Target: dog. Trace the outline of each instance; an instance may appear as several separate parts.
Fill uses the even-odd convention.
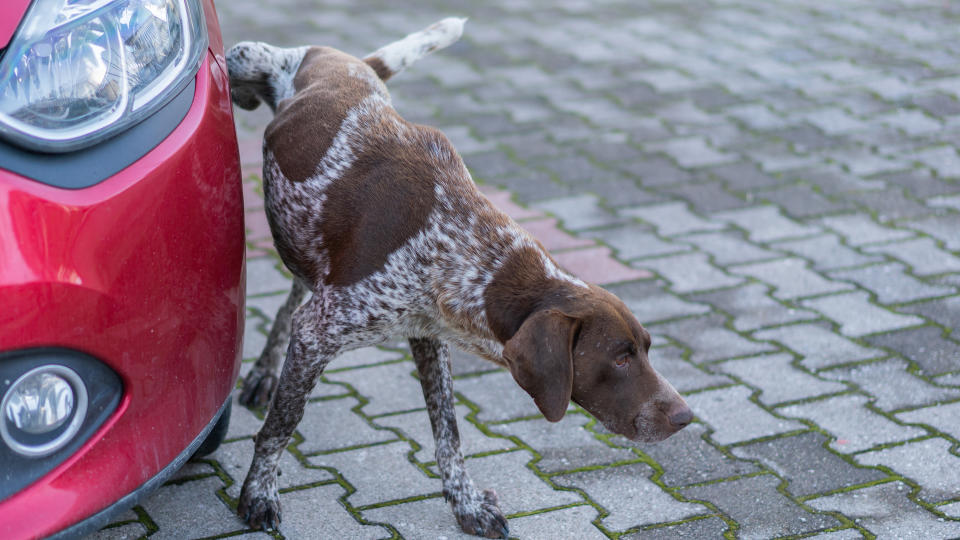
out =
[[[275,113],[265,132],[263,177],[267,217],[278,253],[295,278],[291,293],[278,313],[263,353],[243,383],[241,402],[249,406],[263,405],[272,399],[239,500],[238,513],[252,528],[277,528],[281,517],[277,486],[277,461],[303,414],[306,398],[330,360],[347,350],[381,343],[396,335],[407,337],[419,375],[436,444],[436,459],[445,496],[463,532],[492,538],[507,537],[509,531],[494,490],[479,490],[467,474],[459,447],[448,345],[452,344],[507,368],[549,422],[560,421],[572,399],[614,432],[636,441],[656,442],[684,428],[694,416],[682,397],[648,362],[651,336],[618,298],[601,288],[581,281],[558,266],[542,245],[487,200],[476,187],[458,153],[439,130],[406,122],[393,108],[384,82],[414,61],[459,39],[465,20],[450,17],[360,59],[328,47],[279,48],[262,43],[242,42],[229,49],[227,60],[233,102],[243,109],[253,109],[264,101]]]

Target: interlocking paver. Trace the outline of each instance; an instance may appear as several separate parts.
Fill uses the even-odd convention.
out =
[[[706,304],[690,302],[674,294],[664,291],[662,287],[656,283],[647,281],[613,285],[607,288],[622,299],[633,314],[644,324],[692,315],[704,314],[710,311],[710,307]]]
[[[960,259],[937,246],[931,238],[918,238],[902,242],[865,247],[864,251],[871,253],[884,253],[900,260],[910,265],[913,273],[920,276],[925,276],[951,272],[960,272]]]
[[[952,251],[960,251],[960,214],[951,214],[949,215],[937,216],[909,222],[905,223],[907,226],[925,233],[944,243],[945,247]]]
[[[897,414],[896,417],[904,422],[928,425],[960,441],[960,425],[956,421],[957,415],[960,414],[960,402],[955,402],[941,405],[935,405],[906,412]]]
[[[761,248],[743,239],[740,233],[733,231],[723,231],[721,232],[692,234],[684,237],[682,242],[687,242],[696,246],[701,250],[711,255],[715,264],[724,265],[751,262],[761,260],[770,259],[778,256],[778,253]]]
[[[346,383],[352,386],[362,395],[368,397],[369,401],[362,409],[364,413],[371,416],[394,411],[424,408],[423,395],[419,381],[411,374],[415,369],[413,362],[409,361],[348,370],[327,374],[326,378],[331,381]],[[390,392],[383,392],[383,388],[390,388]]]
[[[736,377],[748,385],[757,388],[761,391],[758,397],[760,402],[767,405],[803,399],[847,390],[847,385],[822,380],[792,366],[793,357],[787,354],[775,354],[728,361],[716,365],[713,369]]]
[[[538,203],[533,206],[559,217],[565,229],[576,230],[612,225],[622,221],[614,215],[602,209],[597,198],[592,195],[580,195],[578,196],[551,200]]]
[[[829,276],[833,279],[851,281],[875,294],[878,301],[883,304],[891,304],[907,302],[928,298],[948,295],[957,292],[956,288],[950,287],[930,285],[906,274],[904,266],[896,263],[873,265],[855,269],[831,272]]]
[[[751,283],[738,288],[697,295],[695,299],[706,302],[732,315],[733,319],[732,326],[739,331],[747,331],[769,326],[776,326],[788,323],[819,318],[818,314],[808,310],[786,306],[768,296],[768,288],[759,284]]]
[[[825,378],[854,382],[870,394],[876,397],[874,404],[878,409],[889,410],[920,406],[960,397],[960,391],[936,387],[906,371],[908,365],[905,361],[897,359],[888,359],[883,361],[822,372]]]
[[[669,281],[674,291],[683,293],[728,287],[742,283],[743,279],[726,274],[710,264],[706,255],[698,253],[690,253],[643,260],[633,263],[636,266],[657,272]]]
[[[730,271],[739,274],[750,276],[774,286],[773,295],[781,299],[794,299],[802,297],[812,296],[853,289],[851,285],[846,283],[828,280],[817,273],[808,269],[805,261],[795,258],[784,258],[765,262],[733,266]]]
[[[587,236],[599,239],[613,248],[620,259],[625,260],[676,253],[691,250],[690,246],[682,243],[664,241],[648,231],[645,226],[636,224],[616,228],[593,231]]]
[[[923,540],[929,538],[954,538],[960,535],[960,522],[942,520],[906,498],[911,488],[901,482],[892,482],[854,491],[844,492],[829,496],[808,501],[808,505],[819,510],[840,512],[856,520],[863,527],[878,537],[895,538],[907,540]]]
[[[721,374],[712,373],[682,358],[683,350],[673,346],[655,348],[650,351],[649,359],[654,368],[663,376],[681,393],[722,385],[732,384],[733,382],[730,378]]]
[[[663,142],[644,144],[645,149],[651,152],[662,152],[674,159],[681,167],[688,168],[704,167],[737,161],[737,156],[717,151],[710,147],[704,139],[699,137],[688,137],[675,139]]]
[[[771,244],[772,248],[788,251],[812,261],[814,270],[826,270],[860,265],[871,262],[877,262],[881,260],[878,256],[864,255],[840,243],[838,237],[832,234],[825,235],[796,240],[792,240]]]
[[[408,413],[397,414],[379,417],[373,422],[377,425],[399,429],[403,434],[419,444],[420,448],[413,456],[417,461],[424,463],[435,461],[435,444],[429,419],[425,411],[416,411]],[[466,420],[466,416],[472,411],[468,407],[461,405],[455,407],[462,454],[468,456],[475,454],[511,449],[516,446],[511,440],[494,437],[488,437],[472,423]]]
[[[727,524],[720,517],[706,517],[708,518],[690,520],[677,525],[654,528],[647,528],[637,532],[621,536],[620,538],[628,540],[671,540],[677,538],[720,538],[728,528]]]
[[[903,441],[924,435],[927,431],[914,427],[902,426],[867,408],[868,398],[857,395],[843,395],[822,400],[783,407],[777,411],[784,416],[810,419],[835,437],[829,446],[840,453],[850,453],[868,449],[883,444]],[[842,410],[842,414],[834,414]]]
[[[777,418],[749,400],[753,390],[741,385],[706,391],[687,396],[687,400],[694,413],[714,429],[711,438],[719,444],[725,445],[804,428],[803,424],[793,420]]]
[[[708,221],[688,211],[686,203],[667,203],[665,204],[647,206],[620,211],[621,215],[640,219],[653,225],[659,234],[668,237],[692,232],[717,230],[724,228],[723,224]]]
[[[848,245],[859,246],[872,243],[885,242],[902,239],[912,236],[909,231],[883,227],[871,220],[868,216],[860,215],[847,215],[841,216],[825,217],[822,221],[828,226],[844,237]]]
[[[881,465],[889,468],[918,483],[922,489],[918,494],[919,498],[928,502],[938,502],[955,498],[957,494],[957,486],[960,482],[960,458],[949,451],[954,444],[942,438],[932,438],[926,440],[914,442],[881,450],[859,454],[854,458],[861,464],[871,466]]]
[[[919,325],[923,323],[923,319],[913,316],[903,315],[878,307],[870,302],[866,292],[854,292],[805,300],[800,303],[805,306],[817,310],[839,323],[841,333],[848,336],[860,336],[885,331],[890,331]]]
[[[658,479],[666,486],[675,487],[733,477],[756,472],[760,470],[758,466],[750,461],[738,459],[720,451],[703,438],[709,429],[701,423],[694,423],[661,443],[640,445],[642,451],[662,466],[664,472]]]
[[[723,327],[723,318],[715,315],[700,316],[650,326],[652,331],[665,333],[678,342],[690,348],[692,352],[690,358],[695,363],[701,363],[762,353],[774,350],[774,346],[768,344],[751,341],[734,332]]]
[[[783,217],[778,211],[776,207],[770,206],[761,206],[719,213],[712,216],[717,219],[734,223],[741,228],[747,231],[750,240],[758,242],[766,242],[793,237],[806,236],[819,232],[816,228],[799,224],[788,218]]]

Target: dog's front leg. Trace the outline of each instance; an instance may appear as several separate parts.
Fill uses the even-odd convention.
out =
[[[307,397],[326,366],[339,349],[338,334],[326,331],[328,326],[324,318],[322,301],[315,297],[294,313],[292,335],[276,394],[263,425],[256,437],[253,459],[242,489],[237,510],[240,517],[254,528],[276,529],[280,522],[280,509],[277,485],[277,465],[280,457],[298,423],[302,418]]]
[[[489,489],[479,492],[465,470],[455,412],[448,346],[436,339],[409,339],[410,345],[418,370],[436,445],[436,461],[441,474],[444,496],[451,506],[458,522],[464,532],[490,538],[506,538],[508,534],[507,522],[499,508],[495,492]]]
[[[250,407],[261,407],[266,405],[270,400],[277,385],[280,366],[287,349],[290,336],[292,315],[303,301],[308,291],[307,287],[298,279],[294,279],[292,289],[283,306],[278,310],[262,353],[249,373],[245,377],[239,399],[242,405]]]

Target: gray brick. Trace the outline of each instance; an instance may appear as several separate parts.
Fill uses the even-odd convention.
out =
[[[875,345],[889,348],[896,351],[919,366],[921,375],[935,375],[956,370],[960,367],[957,360],[960,356],[960,344],[944,338],[940,329],[935,327],[923,327],[882,334],[869,338],[870,342]]]
[[[638,218],[654,226],[661,236],[673,236],[692,232],[717,230],[724,228],[724,224],[707,221],[688,211],[686,203],[676,202],[621,210],[619,214],[623,216]]]
[[[540,419],[515,422],[493,426],[492,430],[503,435],[517,437],[539,453],[543,458],[535,464],[537,469],[546,473],[550,473],[618,462],[636,460],[638,456],[629,450],[613,448],[599,440],[582,427],[592,419],[582,414],[569,413],[557,423],[550,423]]]
[[[879,332],[896,330],[922,324],[924,321],[919,317],[904,315],[878,307],[870,302],[866,292],[853,292],[813,299],[804,300],[800,303],[806,307],[817,310],[841,325],[840,331],[845,335],[856,337]]]
[[[793,258],[786,258],[771,261],[730,267],[730,272],[749,276],[773,285],[775,289],[772,295],[781,299],[792,299],[852,289],[850,284],[828,280],[807,268],[807,263],[801,259]]]
[[[948,146],[942,146],[914,153],[908,157],[914,161],[919,162],[933,170],[939,178],[955,178],[960,177],[960,159],[955,148]]]
[[[283,520],[280,527],[281,534],[288,538],[331,538],[335,537],[365,539],[383,538],[389,534],[383,527],[375,524],[363,525],[357,522],[337,500],[344,495],[344,489],[338,485],[327,485],[281,494],[280,501],[283,511]]]
[[[679,537],[692,538],[720,538],[728,528],[727,524],[719,517],[710,517],[683,522],[681,524],[655,528],[649,528],[619,537],[625,540],[672,540]]]
[[[909,231],[883,227],[870,220],[869,216],[859,215],[846,215],[823,218],[822,222],[843,236],[849,245],[856,246],[873,243],[894,241],[912,236]]]
[[[867,180],[844,171],[835,166],[822,166],[792,171],[790,174],[798,179],[814,184],[825,194],[832,195],[853,191],[869,191],[886,189],[887,184],[884,180],[876,179]],[[884,176],[881,178],[899,177],[901,173]]]
[[[248,471],[253,456],[254,448],[253,440],[242,440],[222,444],[215,453],[211,454],[208,458],[216,461],[224,472],[234,481],[225,491],[228,496],[235,499],[239,497],[242,485]],[[302,465],[288,450],[281,454],[279,465],[279,470],[283,473],[278,476],[278,487],[282,490],[290,488],[334,480],[335,476],[327,470],[309,468]]]
[[[644,324],[686,316],[703,314],[710,311],[710,307],[706,304],[690,302],[682,299],[678,296],[664,291],[658,284],[650,282],[632,282],[630,283],[611,286],[608,289],[622,299],[634,315]]]
[[[398,437],[390,430],[377,430],[372,427],[351,409],[359,404],[354,398],[345,398],[310,403],[306,406],[304,416],[297,429],[305,438],[299,447],[300,451],[306,453],[343,448],[395,439]]]
[[[915,136],[938,131],[942,128],[941,123],[916,110],[911,110],[897,109],[887,114],[875,117],[874,120],[879,121],[883,123],[902,130],[909,136]]]
[[[874,265],[861,268],[833,272],[829,274],[832,279],[851,281],[870,291],[876,295],[878,301],[883,304],[903,303],[922,299],[947,295],[956,292],[956,288],[950,287],[929,285],[905,273],[905,267],[897,263]]]
[[[723,327],[723,318],[715,315],[684,319],[673,322],[652,326],[651,330],[667,334],[677,342],[687,346],[692,350],[690,360],[698,364],[723,359],[757,354],[774,350],[772,345],[752,342]]]
[[[407,454],[411,447],[405,441],[389,444],[367,447],[349,451],[320,455],[308,458],[310,464],[317,467],[333,467],[357,490],[347,498],[347,502],[356,507],[437,492],[441,489],[440,480],[430,478],[407,460]]]
[[[643,230],[643,226],[635,224],[617,228],[592,231],[583,236],[599,239],[614,249],[619,259],[624,260],[668,254],[686,251],[692,249],[684,243],[664,241],[652,233]]]
[[[918,95],[912,99],[913,103],[935,117],[942,117],[960,114],[960,101],[957,100],[940,93],[930,93],[932,94]]]
[[[908,190],[914,197],[923,198],[957,192],[959,188],[954,184],[950,184],[935,178],[927,171],[919,169],[913,169],[913,170],[887,175],[880,176],[884,182],[901,186]]]
[[[734,455],[746,459],[756,459],[775,472],[787,482],[785,488],[793,496],[804,497],[817,493],[823,493],[883,479],[887,474],[875,469],[858,468],[848,463],[824,447],[827,438],[823,435],[815,432],[807,432],[798,435],[773,439],[732,448]]]
[[[481,411],[476,416],[482,422],[498,421],[540,415],[539,411],[534,403],[532,398],[521,389],[507,371],[501,370],[484,375],[457,380],[454,385],[454,391],[461,394],[469,400],[481,407]]]
[[[779,173],[795,169],[809,167],[822,162],[822,158],[815,155],[800,152],[795,148],[789,146],[784,143],[774,143],[758,144],[754,141],[748,144],[748,148],[742,151],[751,159],[759,164],[763,171],[769,173]]]
[[[757,261],[777,257],[778,253],[764,249],[744,240],[741,234],[733,231],[724,231],[720,232],[686,235],[682,240],[696,246],[701,250],[711,255],[716,264],[724,265]]]
[[[960,251],[960,213],[933,217],[915,221],[907,222],[905,225],[925,233],[944,243],[945,247],[952,251]]]
[[[332,361],[327,369],[336,370],[344,368],[350,368],[371,366],[402,358],[402,353],[395,351],[391,351],[376,347],[363,347],[340,354]]]
[[[391,412],[412,410],[425,407],[420,382],[410,374],[416,370],[411,360],[404,362],[380,365],[327,374],[328,380],[349,384],[370,401],[363,408],[363,413],[371,416]]]
[[[884,253],[909,264],[914,274],[924,276],[960,271],[960,258],[954,256],[948,252],[938,248],[931,238],[918,238],[903,242],[891,244],[887,244],[865,248],[865,251],[872,253]]]
[[[925,540],[929,538],[953,538],[960,535],[960,521],[944,521],[907,498],[911,488],[901,482],[892,482],[858,490],[845,492],[809,501],[805,503],[818,510],[839,512],[857,521],[859,525],[881,538],[896,538],[906,540]]]
[[[881,415],[872,411],[866,407],[869,399],[858,395],[845,395],[813,402],[783,407],[777,411],[784,416],[809,419],[830,433],[834,438],[830,443],[830,447],[839,453],[853,453],[880,445],[903,441],[925,435],[925,431],[916,427],[901,426]]]
[[[214,504],[197,505],[196,501],[208,498],[223,487],[223,481],[215,476],[184,483],[163,486],[141,504],[159,530],[151,536],[169,539],[210,536],[227,531],[238,531],[246,528],[226,504],[214,497]]]
[[[850,115],[841,109],[837,108],[825,108],[801,115],[803,119],[822,130],[829,135],[834,135],[845,134],[868,129],[870,125]]]
[[[578,506],[516,518],[509,519],[510,534],[521,538],[569,538],[601,540],[607,538],[592,522],[597,516],[598,511],[589,506]]]
[[[942,196],[932,197],[926,201],[927,205],[937,208],[951,208],[960,212],[960,195],[952,195],[950,196]]]
[[[139,523],[128,523],[118,527],[112,527],[107,529],[103,529],[86,537],[89,540],[134,540],[146,536],[147,530],[143,524]],[[262,538],[267,538],[265,534]]]
[[[813,261],[813,267],[818,270],[826,270],[860,265],[881,260],[878,256],[871,256],[863,255],[841,243],[833,233],[809,238],[776,243],[771,245],[772,248],[788,251]]]
[[[956,486],[960,484],[960,457],[949,452],[953,443],[941,438],[934,438],[857,455],[856,460],[863,465],[874,466],[881,465],[889,468],[918,483],[921,487],[918,497],[928,502],[938,502],[955,498],[957,493]]]
[[[599,200],[594,195],[581,195],[579,196],[550,200],[534,204],[533,207],[553,214],[561,220],[563,227],[569,230],[578,230],[618,224],[622,219],[602,209],[599,204]]]
[[[936,387],[906,371],[908,364],[904,361],[896,359],[889,359],[879,362],[821,372],[824,377],[832,379],[853,382],[869,394],[875,396],[874,406],[882,410],[892,410],[931,404],[940,401],[960,397],[960,391]]]
[[[378,418],[374,421],[376,425],[398,429],[405,435],[418,443],[421,447],[412,457],[422,463],[430,462],[435,460],[435,444],[427,411],[417,411],[403,414],[386,416]],[[513,442],[506,439],[487,436],[465,418],[472,411],[462,404],[455,407],[462,454],[466,456],[481,453],[511,449],[516,446]],[[541,419],[538,423],[545,423]]]
[[[759,401],[766,405],[798,400],[847,390],[847,385],[822,380],[799,369],[792,366],[793,358],[787,354],[776,354],[729,361],[714,365],[715,370],[735,376],[748,385],[760,390]]]
[[[699,504],[679,501],[648,479],[654,471],[649,465],[639,463],[554,477],[554,481],[559,485],[581,488],[595,501],[609,511],[609,515],[600,522],[610,530],[619,531],[638,526],[663,522],[677,521],[701,514],[710,513],[707,508]]]
[[[676,196],[690,202],[698,212],[707,213],[741,208],[750,204],[743,200],[725,191],[719,182],[715,181],[706,182],[690,183],[670,186],[662,188],[659,192]]]
[[[759,471],[759,467],[752,462],[734,458],[720,451],[705,440],[708,428],[701,423],[693,423],[664,441],[657,443],[640,445],[641,450],[660,465],[664,472],[658,480],[667,486],[674,487],[743,475]]]
[[[732,481],[680,490],[684,496],[711,502],[740,525],[737,536],[744,539],[761,539],[806,533],[835,526],[841,524],[836,518],[826,515],[809,513],[776,490],[780,480],[771,475],[762,475]],[[751,496],[742,496],[747,492]]]
[[[733,384],[732,380],[725,376],[707,372],[682,358],[683,351],[675,346],[653,348],[650,352],[649,357],[651,365],[681,393],[727,384]]]
[[[767,242],[786,238],[810,235],[819,231],[812,227],[801,225],[781,215],[776,207],[770,206],[759,206],[756,207],[713,214],[715,219],[731,222],[748,232],[750,240],[758,242]]]
[[[245,317],[243,346],[242,357],[245,359],[254,359],[258,358],[266,343],[266,334],[258,329],[262,327],[269,328],[270,322],[260,316],[255,312],[248,312]]]
[[[960,520],[960,502],[954,502],[956,503],[947,504],[939,506],[937,509],[942,512],[947,516],[952,518],[955,520]]]
[[[728,115],[738,120],[751,128],[761,130],[770,130],[788,126],[787,120],[775,114],[765,105],[758,103],[750,103],[727,108],[724,112]]]
[[[666,158],[658,157],[644,159],[641,167],[629,161],[627,169],[620,165],[614,163],[610,165],[631,174],[639,176],[642,185],[650,187],[662,186],[689,181],[692,177],[692,174],[677,167]]]
[[[690,395],[686,398],[695,415],[714,428],[711,438],[719,444],[726,445],[805,428],[803,424],[795,421],[775,417],[748,399],[753,392],[743,385],[710,390]]]
[[[691,253],[644,260],[636,262],[632,265],[654,271],[671,282],[671,287],[674,291],[683,293],[687,292],[729,287],[743,282],[742,278],[734,277],[726,274],[710,264],[706,255],[698,253]]]
[[[902,413],[897,414],[896,417],[904,422],[914,424],[922,424],[930,426],[956,439],[960,440],[960,425],[956,421],[960,412],[960,402],[955,402],[946,404],[939,404]]]
[[[703,138],[696,137],[672,139],[668,141],[644,144],[644,149],[650,152],[661,152],[673,158],[682,168],[694,168],[715,165],[737,161],[738,157],[733,154],[719,152],[710,147]]]
[[[501,508],[506,515],[577,503],[583,500],[580,495],[572,492],[556,490],[536,476],[527,466],[535,457],[526,451],[515,451],[466,460],[465,463],[467,470],[480,489],[493,488],[498,493]],[[441,487],[437,480],[437,488]]]
[[[772,177],[765,174],[752,165],[745,163],[736,163],[732,164],[718,166],[708,170],[724,181],[730,189],[739,190],[749,190],[778,185],[778,181]]]
[[[732,323],[735,330],[742,331],[754,330],[762,327],[782,325],[786,323],[819,318],[819,315],[810,311],[786,306],[768,297],[768,288],[759,284],[748,284],[741,287],[694,296],[694,300],[710,303],[734,317]]]
[[[845,147],[825,151],[824,155],[844,166],[850,173],[860,176],[869,176],[882,173],[903,170],[909,168],[909,164],[904,161],[894,160],[876,153],[866,148],[859,148]]]
[[[760,197],[781,207],[786,213],[795,218],[804,218],[815,215],[830,213],[851,209],[852,205],[848,203],[838,203],[827,199],[814,191],[808,186],[796,184],[787,186],[774,190],[764,192]]]

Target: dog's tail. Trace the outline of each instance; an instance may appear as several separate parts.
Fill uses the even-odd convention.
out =
[[[432,52],[450,46],[462,36],[463,26],[467,19],[450,17],[437,22],[421,31],[413,33],[398,41],[389,44],[372,53],[362,60],[373,68],[381,80],[385,81],[414,62]]]

